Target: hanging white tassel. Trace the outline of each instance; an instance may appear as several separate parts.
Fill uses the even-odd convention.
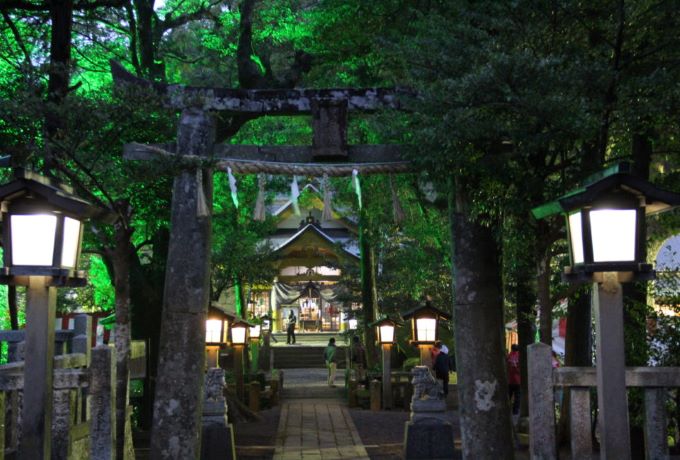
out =
[[[264,221],[266,217],[265,208],[265,189],[266,179],[264,173],[260,173],[258,176],[258,193],[256,201],[255,208],[253,214],[253,219],[257,221]]]
[[[232,171],[230,167],[227,168],[228,175],[228,179],[231,193],[231,197],[234,205],[237,209],[239,205],[237,193],[237,185],[236,180],[232,173]]]
[[[293,180],[291,184],[291,200],[293,207],[295,215],[299,216],[300,214],[298,199],[300,192],[296,176],[293,176]]]
[[[196,174],[196,200],[197,206],[196,213],[197,217],[205,217],[209,215],[209,209],[207,205],[207,200],[206,200],[202,177],[203,175],[201,169],[197,169]]]
[[[389,177],[389,182],[391,190],[392,201],[393,207],[393,215],[395,223],[400,224],[405,218],[405,214],[401,205],[397,192],[396,188],[393,181],[392,174]]]
[[[323,182],[323,210],[321,219],[323,223],[332,220],[332,191],[330,187],[330,181],[328,175],[324,174],[322,182]]]
[[[352,174],[352,180],[355,190],[355,194],[356,192],[358,202],[358,206],[361,211],[362,208],[362,201],[361,188],[359,179],[358,175],[359,173],[357,169],[353,169]]]

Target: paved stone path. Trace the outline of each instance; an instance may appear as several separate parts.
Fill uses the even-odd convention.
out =
[[[306,460],[310,459],[321,460],[349,459],[368,460],[368,455],[342,397],[341,378],[337,379],[338,388],[329,388],[325,385],[326,369],[287,370],[284,373],[284,388],[294,386],[295,396],[286,398],[285,390],[281,410],[274,457],[275,460]],[[306,398],[302,395],[307,394]]]

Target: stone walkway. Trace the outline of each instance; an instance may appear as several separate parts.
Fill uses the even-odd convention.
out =
[[[307,400],[293,400],[283,403],[279,424],[276,447],[274,456],[274,460],[313,459],[323,460],[342,459],[369,459],[352,419],[346,408],[341,401],[332,399],[328,400]]]
[[[284,399],[281,408],[274,459],[281,460],[316,459],[320,460],[343,459],[369,459],[358,432],[344,402],[342,387],[343,378],[338,375],[336,388],[329,388],[325,382],[327,373],[326,369],[285,369],[284,374]]]

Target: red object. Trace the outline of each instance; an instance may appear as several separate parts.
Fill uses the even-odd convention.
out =
[[[513,385],[518,385],[521,383],[521,379],[519,355],[519,351],[511,351],[508,355],[506,360],[507,364],[508,384]]]
[[[111,314],[108,312],[99,312],[95,313],[88,313],[88,315],[92,317],[92,337],[91,344],[93,347],[99,344],[108,344],[111,336],[111,331],[103,327],[98,325],[98,321],[103,318],[107,317]],[[73,329],[73,319],[77,314],[67,314],[56,318],[56,330],[63,329],[65,330]]]
[[[559,321],[559,336],[562,337],[566,337],[567,320],[566,316],[565,318],[560,318]]]

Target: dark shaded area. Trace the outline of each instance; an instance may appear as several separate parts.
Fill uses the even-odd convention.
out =
[[[243,422],[234,424],[234,435],[236,447],[237,459],[270,459],[273,457],[276,441],[276,435],[279,423],[280,411],[280,405],[274,408],[258,412],[259,421],[251,422]]]

